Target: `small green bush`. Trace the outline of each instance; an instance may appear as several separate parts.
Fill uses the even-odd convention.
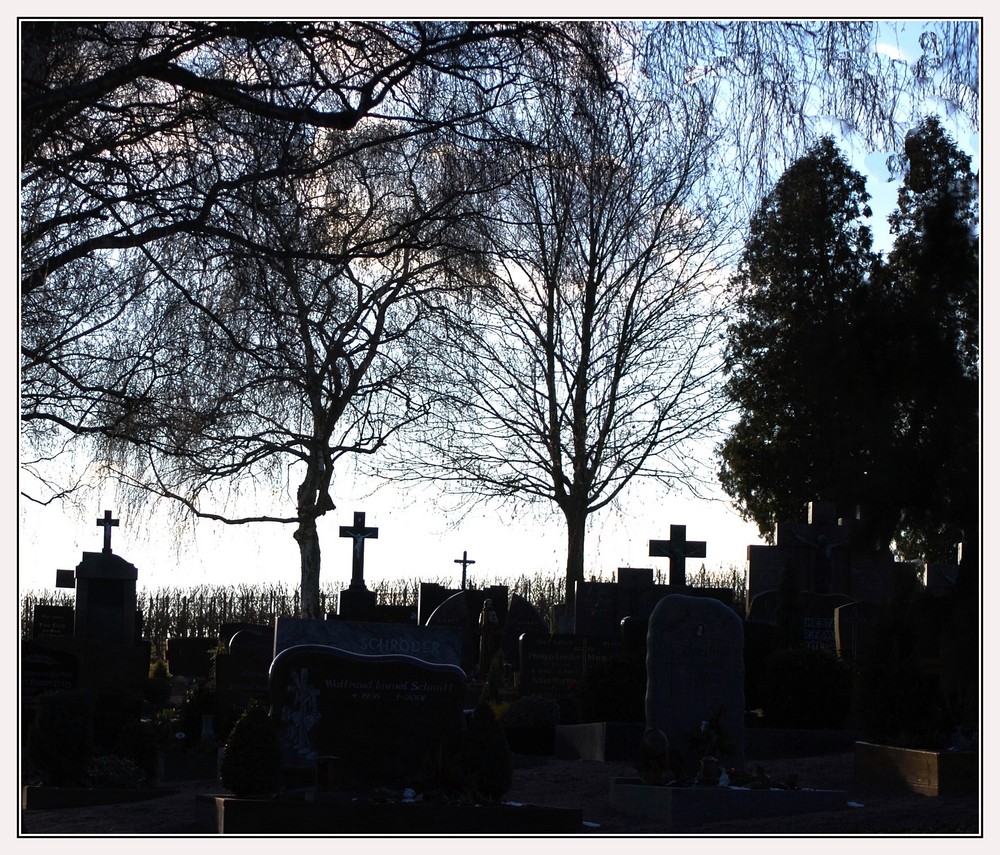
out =
[[[257,701],[252,701],[233,727],[225,746],[220,768],[220,779],[223,785],[239,797],[276,793],[280,781],[281,753],[280,743],[265,706]]]
[[[95,699],[91,692],[83,690],[70,690],[43,694],[37,698],[36,714],[29,733],[28,758],[45,786],[79,786],[85,783],[94,748],[94,719]]]
[[[765,660],[760,689],[760,700],[764,713],[764,719],[768,726],[809,729],[839,729],[843,727],[851,710],[852,698],[852,677],[850,669],[832,653],[826,650],[805,648],[791,648],[776,650]]]

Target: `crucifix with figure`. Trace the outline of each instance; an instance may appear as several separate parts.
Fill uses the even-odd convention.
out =
[[[455,559],[454,562],[462,565],[462,571],[461,590],[466,590],[466,576],[467,566],[476,563],[475,560],[467,559],[467,551],[463,551],[463,555],[462,559]]]
[[[104,538],[103,553],[112,553],[111,544],[111,527],[118,527],[120,523],[119,519],[113,519],[111,510],[104,510],[104,517],[97,520],[97,527],[104,527]]]
[[[686,525],[670,525],[670,540],[649,540],[649,556],[654,557],[668,557],[670,562],[669,577],[669,585],[685,586],[686,582],[686,557],[706,557],[706,543],[702,541],[686,541]]]
[[[364,565],[364,543],[367,538],[377,539],[378,535],[378,527],[365,527],[365,512],[354,512],[354,526],[340,526],[340,537],[353,537],[352,577],[349,589],[366,589],[363,577]]]

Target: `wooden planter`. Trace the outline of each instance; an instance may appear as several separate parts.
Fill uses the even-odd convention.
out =
[[[906,790],[930,796],[959,795],[977,792],[979,783],[978,751],[948,752],[905,748],[861,742],[855,742],[854,782],[861,786],[887,790]]]

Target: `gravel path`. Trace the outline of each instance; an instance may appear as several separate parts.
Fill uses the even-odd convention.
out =
[[[714,822],[687,829],[622,815],[609,806],[610,778],[635,776],[633,765],[623,762],[568,761],[545,758],[516,757],[513,785],[505,797],[508,801],[583,809],[586,835],[657,835],[839,836],[848,835],[873,836],[923,835],[936,836],[983,836],[979,795],[930,798],[916,794],[885,794],[866,791],[853,783],[853,754],[849,752],[821,757],[770,760],[761,764],[774,781],[793,773],[804,788],[845,790],[847,800],[857,806],[835,811],[769,819],[727,820],[723,817]],[[211,804],[197,799],[197,794],[219,792],[219,785],[210,780],[170,783],[170,791],[156,799],[128,804],[67,809],[20,811],[19,836],[211,835],[213,829]]]

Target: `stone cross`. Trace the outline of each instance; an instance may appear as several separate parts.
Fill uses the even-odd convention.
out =
[[[364,589],[363,571],[364,559],[364,542],[366,538],[378,538],[378,529],[374,527],[365,527],[365,512],[354,512],[354,523],[352,527],[340,526],[340,537],[353,537],[353,552],[351,589]]]
[[[120,523],[119,519],[112,519],[112,512],[109,510],[105,510],[103,519],[98,519],[96,525],[104,528],[104,538],[103,553],[112,553],[111,544],[111,527],[118,527]]]
[[[686,541],[686,525],[670,525],[670,540],[649,540],[649,556],[654,557],[668,557],[670,562],[669,577],[669,584],[682,586],[686,585],[685,568],[686,557],[706,557],[706,543],[702,541]]]
[[[454,563],[462,564],[462,575],[461,590],[466,590],[466,574],[467,566],[476,563],[475,560],[467,559],[467,551],[463,551],[463,555],[462,559],[455,559]]]

